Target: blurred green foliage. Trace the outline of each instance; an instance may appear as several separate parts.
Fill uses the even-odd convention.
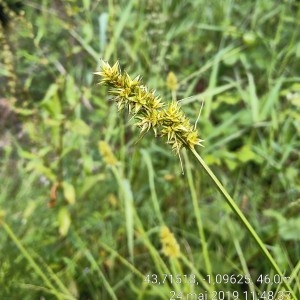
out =
[[[97,86],[93,76],[102,58],[113,63],[118,59],[122,67],[133,76],[141,74],[144,82],[167,100],[172,97],[167,85],[167,76],[171,70],[178,80],[177,100],[181,99],[182,108],[192,121],[196,121],[202,101],[204,108],[197,126],[201,138],[205,139],[205,148],[199,150],[202,156],[224,183],[259,234],[270,247],[272,253],[287,275],[299,276],[300,140],[300,39],[299,34],[300,6],[297,0],[273,1],[269,0],[163,1],[154,0],[104,1],[81,0],[1,1],[0,7],[9,17],[6,26],[0,25],[0,51],[0,220],[4,220],[50,280],[58,285],[57,290],[64,291],[56,280],[56,275],[76,299],[124,299],[161,299],[154,287],[145,287],[141,279],[134,276],[118,255],[134,265],[142,274],[157,273],[149,254],[149,246],[140,239],[134,222],[134,250],[130,244],[127,209],[123,201],[125,187],[154,248],[161,249],[157,232],[161,222],[151,200],[155,189],[164,223],[175,231],[180,243],[199,272],[205,274],[188,182],[186,176],[182,176],[178,160],[161,141],[148,135],[137,143],[138,133],[107,98],[105,88]],[[239,228],[239,224],[232,218],[228,208],[191,160],[194,185],[200,203],[202,220],[207,237],[213,272],[229,274],[241,272],[236,241],[243,250],[243,256],[251,275],[269,274],[269,266],[260,260],[258,251]],[[43,281],[1,226],[0,245],[0,299],[51,299]],[[115,174],[99,152],[98,143],[105,140],[118,162]],[[147,297],[147,289],[154,290]],[[19,9],[12,9],[17,2]]]

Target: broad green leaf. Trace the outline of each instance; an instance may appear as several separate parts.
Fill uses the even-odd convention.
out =
[[[33,171],[41,175],[43,175],[48,179],[51,181],[55,181],[56,180],[56,176],[50,168],[46,167],[40,158],[38,158],[30,160],[26,166],[25,170],[29,172],[29,171]]]
[[[63,182],[62,185],[63,189],[63,193],[65,198],[69,204],[74,204],[76,200],[76,195],[75,190],[73,185],[67,182]]]
[[[226,158],[225,160],[224,158],[224,162],[229,169],[232,170],[236,169],[236,168],[238,165],[237,161]]]
[[[58,92],[59,87],[58,84],[54,83],[56,84],[51,84],[47,91],[45,96],[41,103],[42,108],[43,107],[49,112],[52,117],[57,117],[61,115],[61,111],[62,111],[59,97]]]
[[[300,218],[290,218],[292,219],[287,219],[283,222],[280,222],[279,225],[279,233],[280,237],[284,240],[296,240],[300,241],[300,234],[299,236],[300,228]]]
[[[205,160],[208,165],[221,165],[221,161],[220,157],[217,157],[213,155],[209,154],[207,155],[205,155]]]
[[[267,216],[275,218],[278,224],[278,230],[280,237],[284,240],[300,240],[299,231],[300,233],[300,218],[297,217],[288,219],[286,218],[280,213],[276,211],[272,210],[266,210],[264,213],[265,216]]]
[[[253,160],[256,160],[256,155],[251,149],[249,145],[244,145],[237,153],[237,157],[241,162],[245,162]]]
[[[69,212],[67,208],[66,207],[62,207],[59,211],[58,216],[58,224],[59,234],[62,236],[66,236],[69,230],[71,223],[71,217]]]

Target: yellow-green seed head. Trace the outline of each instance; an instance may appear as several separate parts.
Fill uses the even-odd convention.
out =
[[[143,85],[139,76],[133,79],[125,72],[122,75],[118,62],[111,67],[108,63],[102,62],[101,71],[94,74],[102,76],[100,83],[109,86],[109,93],[113,96],[119,110],[127,108],[130,114],[139,121],[134,124],[139,127],[142,134],[152,129],[156,136],[167,136],[167,143],[171,145],[173,150],[178,154],[182,147],[193,149],[196,144],[202,146],[202,140],[198,137],[198,133],[193,127],[190,122],[181,109],[177,101],[173,100],[165,107],[160,98],[156,96],[154,91],[150,91]]]

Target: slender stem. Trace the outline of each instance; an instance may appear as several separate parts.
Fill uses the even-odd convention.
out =
[[[184,151],[184,157],[186,164],[187,175],[188,183],[190,187],[191,196],[195,215],[200,238],[201,242],[203,256],[207,273],[211,276],[212,276],[212,268],[211,266],[207,242],[201,217],[199,205],[196,192],[195,186],[194,184],[192,175],[190,162],[186,151]]]
[[[224,197],[226,201],[233,211],[238,217],[244,225],[259,247],[267,260],[269,261],[272,267],[281,277],[283,281],[284,286],[288,289],[292,296],[295,300],[297,299],[290,285],[285,278],[279,267],[275,261],[254,229],[245,216],[225,189],[224,187],[211,170],[205,162],[196,151],[194,148],[190,148],[190,150],[202,166],[207,174],[213,181],[220,192]]]
[[[68,289],[63,286],[61,286],[66,294],[62,294],[64,293],[58,291],[48,278],[47,276],[36,262],[35,262],[33,258],[23,245],[21,243],[8,224],[3,221],[0,222],[6,232],[13,241],[23,255],[27,260],[36,273],[37,274],[41,277],[45,284],[49,289],[49,293],[50,293],[54,294],[57,298],[58,299],[63,299],[74,300],[75,298],[69,293]]]
[[[143,156],[148,170],[149,182],[149,186],[150,190],[151,198],[153,205],[155,213],[161,225],[163,225],[164,224],[163,217],[161,213],[160,207],[158,199],[156,192],[154,181],[154,172],[152,164],[149,153],[143,149],[141,150],[142,156]]]

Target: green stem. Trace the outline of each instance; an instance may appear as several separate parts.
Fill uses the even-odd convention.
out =
[[[248,221],[245,216],[225,189],[224,187],[211,170],[205,162],[196,151],[196,150],[190,147],[190,150],[202,166],[207,174],[213,181],[220,192],[224,197],[226,201],[236,215],[242,222],[261,250],[266,259],[269,261],[272,267],[281,277],[284,285],[294,299],[297,300],[296,296],[293,291],[290,285],[285,278],[278,265],[277,264],[252,226]]]
[[[74,298],[69,292],[67,288],[64,288],[64,292],[66,292],[66,294],[64,294],[60,292],[58,292],[54,286],[40,267],[34,260],[27,250],[26,250],[17,237],[11,229],[8,224],[7,224],[3,221],[0,222],[6,232],[14,242],[17,247],[18,247],[20,251],[27,260],[36,273],[37,274],[41,277],[45,284],[49,289],[49,293],[51,293],[57,297],[57,299],[74,300],[75,300],[75,296]]]
[[[209,275],[212,276],[212,269],[210,261],[207,242],[201,217],[200,210],[195,187],[193,180],[190,162],[186,151],[183,152],[186,165],[188,183],[190,187],[191,196],[194,210],[198,229],[202,247],[202,251],[204,259],[205,265],[206,270]]]

